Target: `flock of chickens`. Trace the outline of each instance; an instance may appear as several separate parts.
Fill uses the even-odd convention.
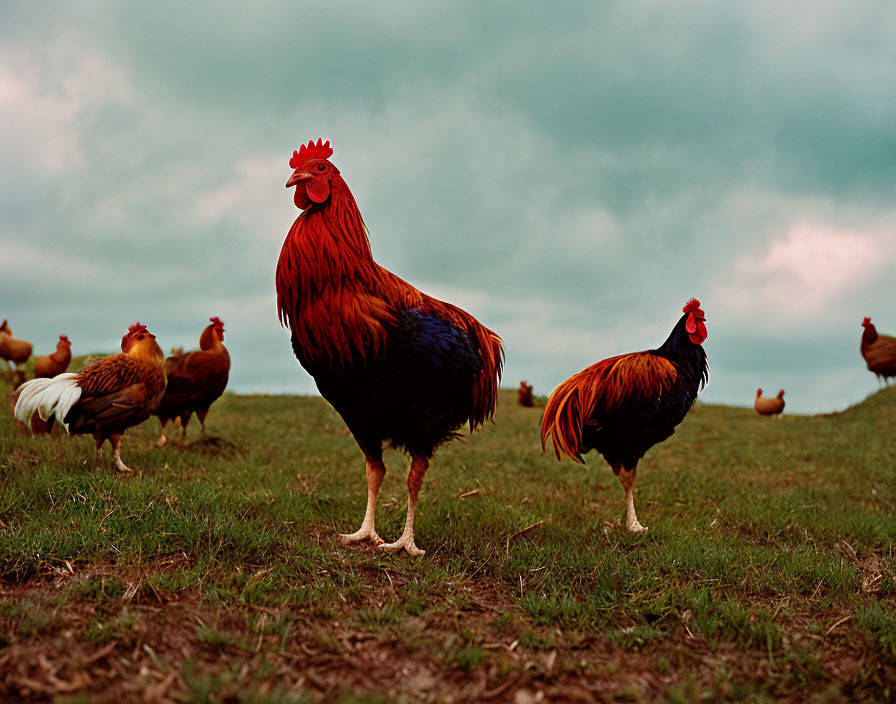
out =
[[[294,203],[301,210],[283,244],[275,275],[279,319],[289,328],[294,356],[315,380],[321,394],[339,412],[365,457],[368,501],[359,531],[341,536],[345,543],[368,540],[379,548],[423,555],[414,540],[414,520],[422,481],[435,450],[467,423],[472,431],[494,414],[504,357],[502,339],[462,309],[426,295],[373,261],[365,224],[349,188],[330,159],[333,149],[319,138],[293,151],[287,188],[295,188]],[[634,510],[633,489],[638,463],[649,448],[673,435],[708,379],[705,315],[698,300],[689,300],[665,342],[659,348],[607,358],[570,377],[553,391],[544,410],[541,431],[543,449],[550,438],[558,461],[565,454],[579,463],[592,448],[601,453],[618,477],[625,492],[627,530],[644,531]],[[120,457],[120,440],[126,430],[155,414],[163,425],[158,444],[164,445],[166,424],[178,419],[184,432],[193,412],[203,425],[210,405],[224,392],[230,365],[220,320],[213,318],[200,337],[200,349],[188,354],[176,353],[165,359],[155,337],[137,322],[121,340],[122,353],[99,359],[77,373],[65,373],[71,357],[69,340],[62,335],[55,354],[36,359],[36,378],[21,385],[14,394],[16,418],[37,432],[47,432],[53,416],[71,433],[92,433],[99,450],[107,438],[112,444],[114,465],[128,472]],[[375,531],[375,514],[384,472],[383,449],[390,445],[410,454],[407,516],[401,537],[388,544]],[[866,317],[861,349],[870,370],[885,378],[896,375],[896,339],[879,335]],[[20,366],[31,354],[31,344],[13,338],[6,321],[0,329],[0,356]],[[775,398],[764,398],[759,388],[754,408],[762,415],[781,414],[784,390]],[[532,387],[523,381],[519,393],[520,405],[533,406]]]
[[[69,434],[90,434],[95,438],[97,459],[107,439],[113,448],[112,461],[120,471],[131,471],[120,458],[120,442],[126,430],[156,415],[161,421],[160,447],[166,443],[165,428],[171,421],[179,420],[184,436],[189,418],[195,413],[204,429],[206,416],[212,403],[223,394],[229,377],[230,357],[223,343],[224,331],[223,322],[215,316],[200,335],[199,350],[186,353],[176,350],[166,359],[153,334],[138,322],[131,326],[121,342],[121,353],[99,358],[75,373],[66,373],[71,359],[71,345],[66,335],[60,335],[55,354],[35,358],[35,378],[22,384],[12,395],[15,405],[15,416],[23,428],[29,425],[33,434],[50,433],[56,419]],[[5,320],[0,330],[0,355],[16,364],[17,373],[23,377],[22,366],[31,354],[31,343],[14,338]]]

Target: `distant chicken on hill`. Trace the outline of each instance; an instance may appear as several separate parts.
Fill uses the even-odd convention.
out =
[[[155,414],[160,420],[162,428],[157,444],[162,447],[167,441],[164,427],[176,418],[180,419],[183,440],[186,434],[186,428],[191,415],[195,413],[205,434],[205,422],[210,406],[223,394],[228,382],[230,366],[229,353],[223,343],[225,329],[222,321],[214,316],[200,335],[199,344],[200,349],[184,354],[182,348],[172,348],[172,355],[165,360],[165,369],[168,381],[164,397]]]
[[[56,347],[56,351],[49,355],[36,356],[35,361],[35,378],[51,378],[66,371],[71,361],[72,356],[71,351],[71,343],[66,335],[60,335]]]
[[[521,381],[518,391],[518,405],[525,407],[534,407],[533,392],[533,386],[528,384],[526,381]]]
[[[35,361],[35,368],[34,378],[52,378],[66,371],[71,361],[71,343],[66,335],[60,335],[55,352],[49,355],[36,356]],[[52,415],[46,420],[42,420],[37,412],[31,417],[31,430],[35,434],[49,433],[52,429],[55,419]]]
[[[672,435],[695,401],[699,390],[709,380],[706,355],[701,343],[706,339],[705,315],[698,300],[692,298],[684,307],[682,316],[663,345],[656,349],[617,356],[598,362],[560,384],[550,396],[543,417],[541,433],[543,448],[550,436],[558,461],[563,453],[583,464],[582,454],[594,448],[602,454],[622,483],[626,500],[626,528],[634,533],[648,530],[639,523],[634,507],[633,492],[637,465],[648,449]]]
[[[756,398],[754,404],[754,409],[759,415],[768,416],[780,416],[785,407],[785,402],[783,398],[785,393],[783,389],[780,390],[775,398],[762,397],[762,389],[758,388],[756,394]]]
[[[287,188],[295,186],[294,204],[304,212],[293,223],[282,248],[276,271],[277,302],[280,320],[290,328],[294,354],[315,380],[322,396],[340,413],[365,456],[368,499],[364,520],[358,532],[343,536],[345,543],[368,539],[380,548],[424,554],[414,543],[414,518],[423,478],[436,448],[453,437],[465,422],[473,430],[494,414],[503,359],[502,340],[464,310],[426,295],[374,262],[361,213],[338,168],[329,159],[333,150],[319,139],[293,153]],[[375,531],[374,520],[379,491],[386,469],[382,459],[384,443],[408,452],[412,459],[407,481],[409,497],[404,531],[398,541],[386,545]]]
[[[21,372],[25,363],[31,355],[33,350],[32,344],[25,340],[14,338],[7,320],[4,319],[0,327],[0,358],[12,363],[17,372]]]
[[[125,431],[149,418],[159,405],[165,390],[164,355],[153,334],[143,325],[135,322],[121,341],[122,353],[101,358],[78,372],[60,374],[50,379],[41,378],[28,381],[19,388],[15,411],[16,418],[25,423],[37,412],[44,421],[53,414],[69,434],[91,434],[95,438],[97,459],[104,442],[108,439],[113,447],[113,462],[120,471],[131,471],[122,461],[120,455],[120,442]]]
[[[860,351],[866,363],[868,370],[876,374],[878,380],[883,379],[887,384],[890,377],[896,376],[896,338],[886,335],[879,335],[869,316],[865,317],[862,323],[864,329],[861,340]]]

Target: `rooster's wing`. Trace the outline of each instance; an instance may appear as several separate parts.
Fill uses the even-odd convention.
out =
[[[81,397],[64,419],[71,427],[71,432],[93,432],[125,429],[146,419],[157,404],[165,385],[165,378],[160,370],[147,363],[124,354],[116,354],[99,360],[78,373],[77,382],[81,390]]]
[[[580,454],[590,448],[583,447],[582,439],[586,425],[595,430],[607,422],[615,426],[652,420],[658,409],[657,401],[674,386],[678,374],[675,365],[665,358],[650,352],[639,352],[609,358],[593,365],[571,377],[556,388],[548,400],[542,422],[542,444],[544,448],[549,435],[553,441],[555,453],[558,459],[564,454],[581,463],[585,462]]]

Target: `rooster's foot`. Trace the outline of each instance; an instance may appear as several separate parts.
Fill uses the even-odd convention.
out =
[[[372,527],[363,527],[358,531],[351,534],[339,534],[342,543],[346,545],[366,539],[370,539],[378,548],[380,546],[385,542],[376,532]]]
[[[625,526],[629,532],[638,533],[648,532],[648,527],[643,526],[636,520],[629,523]]]
[[[161,448],[162,447],[167,443],[167,437],[166,437],[163,432],[158,439],[155,444],[156,446]]]
[[[403,549],[412,557],[419,557],[424,555],[425,551],[418,548],[415,544],[413,534],[403,534],[396,542],[387,544],[382,544],[378,546],[380,549],[393,551],[397,551]]]
[[[120,472],[125,473],[131,473],[134,471],[123,463],[117,450],[113,454],[113,461],[115,466]]]

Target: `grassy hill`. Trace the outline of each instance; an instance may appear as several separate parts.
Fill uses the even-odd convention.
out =
[[[92,439],[20,436],[5,403],[0,408],[0,552],[0,698],[83,702],[144,701],[230,702],[595,701],[880,701],[896,697],[896,441],[896,387],[838,415],[760,419],[750,410],[697,405],[671,440],[647,453],[635,488],[639,519],[651,530],[637,537],[622,530],[623,492],[604,461],[592,452],[586,468],[542,454],[538,437],[541,409],[517,408],[513,392],[503,392],[495,423],[439,451],[425,481],[417,517],[417,544],[428,552],[420,559],[340,545],[335,534],[358,529],[366,500],[363,458],[335,411],[319,398],[224,395],[209,415],[209,439],[190,427],[186,443],[154,448],[159,424],[153,420],[126,434],[122,454],[134,475],[93,467]],[[399,535],[404,521],[406,458],[390,452],[377,520],[378,532],[391,541]]]

